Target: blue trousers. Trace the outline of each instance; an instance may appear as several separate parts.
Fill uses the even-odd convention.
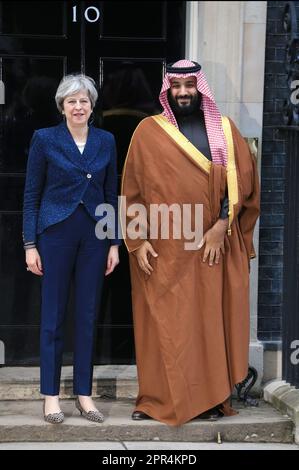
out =
[[[91,395],[93,366],[93,347],[96,317],[99,308],[104,274],[106,267],[108,250],[110,245],[109,240],[99,240],[95,234],[95,222],[88,213],[83,204],[79,204],[76,210],[66,219],[49,227],[38,236],[38,248],[41,258],[43,270],[43,276],[41,276],[41,317],[40,340],[41,393],[47,395],[59,395],[60,380],[64,338],[64,323],[72,276],[74,274],[75,300],[74,320],[75,324],[74,353],[74,375],[73,390],[75,395]]]

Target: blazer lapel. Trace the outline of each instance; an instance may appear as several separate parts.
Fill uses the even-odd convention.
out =
[[[97,156],[99,152],[102,143],[101,139],[100,134],[95,127],[91,126],[90,125],[89,129],[87,141],[82,155],[80,154],[83,160],[84,160],[87,165],[90,165],[92,162]],[[77,151],[80,153],[79,150]]]
[[[99,134],[93,126],[90,126],[89,129],[87,140],[83,153],[81,154],[65,122],[63,122],[57,126],[58,129],[60,145],[62,146],[65,154],[67,158],[71,160],[75,165],[89,172],[91,162],[95,159],[99,151],[101,143],[101,139],[99,138]]]

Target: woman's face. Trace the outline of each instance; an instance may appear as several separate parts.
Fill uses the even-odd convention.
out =
[[[77,94],[70,95],[65,98],[63,102],[63,108],[64,114],[66,118],[67,123],[73,126],[85,126],[87,123],[92,111],[90,99],[88,95],[87,91],[83,90],[76,93]]]

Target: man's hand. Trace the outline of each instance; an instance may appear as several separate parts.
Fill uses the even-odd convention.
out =
[[[212,266],[214,261],[217,265],[219,262],[221,251],[224,256],[225,251],[224,244],[224,239],[226,231],[228,227],[228,218],[226,219],[220,219],[215,223],[213,227],[206,232],[202,240],[198,246],[199,249],[205,244],[205,248],[203,258],[203,262],[206,262],[207,258],[209,258],[209,266]]]
[[[43,276],[41,259],[37,249],[35,248],[31,248],[26,250],[26,263],[28,267],[28,270],[37,275],[42,276],[42,274]]]
[[[118,245],[112,245],[109,250],[108,256],[107,259],[107,267],[105,272],[105,276],[106,276],[113,272],[115,268],[119,263],[119,254],[118,249],[119,249]]]
[[[149,262],[148,255],[148,254],[157,257],[158,255],[154,250],[151,244],[147,241],[145,241],[140,248],[139,248],[134,252],[132,253],[136,256],[138,263],[139,267],[147,274],[150,275],[153,270],[153,269]]]

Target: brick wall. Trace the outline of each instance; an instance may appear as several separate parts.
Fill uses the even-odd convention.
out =
[[[265,80],[263,126],[263,140],[261,178],[261,209],[260,232],[259,271],[258,318],[258,338],[265,342],[266,347],[274,347],[281,339],[283,255],[284,198],[284,191],[285,183],[284,176],[286,153],[286,148],[283,134],[279,133],[273,126],[283,124],[281,111],[284,98],[288,95],[284,65],[286,38],[282,24],[283,13],[286,2],[269,1],[267,7],[266,59],[265,66]],[[298,15],[299,11],[299,2],[295,2]]]

